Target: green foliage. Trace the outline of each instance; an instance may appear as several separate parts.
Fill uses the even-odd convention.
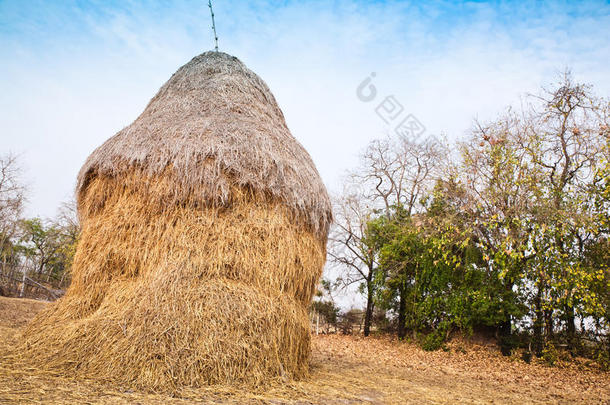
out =
[[[17,249],[20,254],[31,261],[35,265],[30,271],[30,276],[39,281],[50,283],[59,288],[65,287],[69,281],[69,273],[76,249],[78,238],[78,227],[68,227],[57,224],[43,222],[40,218],[21,220],[21,235]]]
[[[608,348],[603,347],[598,349],[595,358],[601,369],[605,371],[610,371],[610,350],[608,350]]]
[[[433,331],[425,336],[421,344],[422,348],[427,351],[433,351],[446,348],[444,344],[447,337],[448,331],[450,327],[448,323],[443,323]]]
[[[542,358],[549,366],[553,366],[554,365],[559,361],[560,357],[560,355],[553,343],[548,343],[545,347],[542,352]]]
[[[450,329],[456,327],[465,331],[471,331],[475,325],[497,325],[510,316],[521,316],[524,312],[523,305],[519,305],[513,289],[507,289],[501,271],[511,265],[509,258],[502,254],[496,254],[495,262],[501,264],[496,272],[490,272],[483,249],[474,241],[474,235],[466,220],[462,218],[445,190],[446,185],[438,183],[427,204],[428,210],[425,215],[407,216],[401,207],[393,207],[392,216],[381,214],[369,223],[369,235],[380,247],[380,271],[376,280],[378,305],[395,312],[398,318],[404,317],[404,328],[417,331],[429,331],[422,344],[428,350],[440,348],[447,337]]]
[[[331,325],[337,325],[338,316],[341,309],[335,305],[333,301],[327,300],[322,301],[314,300],[312,303],[312,309],[318,313],[324,318],[325,322]]]
[[[407,330],[426,335],[421,344],[428,350],[439,349],[453,328],[468,332],[479,326],[493,327],[498,331],[503,352],[509,353],[519,344],[515,330],[535,335],[533,340],[540,343],[534,350],[552,365],[558,357],[554,344],[567,342],[571,354],[579,347],[578,334],[587,334],[584,321],[579,332],[575,324],[586,317],[590,330],[605,340],[610,333],[610,162],[610,104],[592,97],[587,86],[575,84],[567,74],[556,89],[542,95],[522,112],[509,111],[498,120],[487,125],[477,124],[469,141],[461,144],[459,162],[446,162],[448,169],[429,187],[415,181],[410,185],[419,190],[420,205],[411,200],[397,198],[392,206],[385,199],[385,208],[371,212],[362,240],[378,265],[367,291],[374,293],[376,306],[394,315],[399,337],[405,337]],[[383,175],[407,172],[395,168]],[[378,161],[373,169],[381,167],[386,161]]]

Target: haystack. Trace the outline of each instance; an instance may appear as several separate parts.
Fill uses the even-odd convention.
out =
[[[141,116],[94,151],[79,172],[76,192],[82,231],[74,262],[72,284],[63,298],[36,317],[26,330],[24,358],[32,359],[37,368],[64,375],[75,375],[156,390],[213,384],[258,385],[274,378],[301,377],[307,374],[310,338],[307,310],[325,260],[325,244],[331,217],[329,198],[313,162],[300,144],[290,134],[282,113],[266,84],[235,57],[220,52],[205,52],[179,69],[150,102]]]

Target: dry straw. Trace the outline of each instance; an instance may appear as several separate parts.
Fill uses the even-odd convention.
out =
[[[212,384],[257,386],[275,378],[298,378],[307,374],[310,341],[307,308],[324,263],[326,237],[332,216],[326,190],[308,154],[289,133],[280,110],[265,83],[237,59],[224,53],[206,52],[179,69],[151,101],[139,118],[92,153],[79,174],[77,194],[82,230],[73,268],[73,282],[65,296],[36,317],[24,333],[24,349],[18,352],[22,362],[56,374],[95,378],[157,391]]]

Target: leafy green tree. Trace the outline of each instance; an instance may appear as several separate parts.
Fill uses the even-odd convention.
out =
[[[338,323],[338,317],[340,312],[340,308],[331,300],[314,300],[312,303],[312,309],[318,314],[322,316],[325,323],[328,327],[332,326],[332,327],[336,328]],[[327,334],[330,330],[326,330]]]
[[[594,97],[589,86],[576,83],[567,72],[556,85],[537,96],[529,96],[520,111],[509,109],[497,119],[487,124],[476,123],[468,139],[458,144],[459,157],[450,162],[451,154],[403,140],[381,140],[372,142],[363,157],[363,167],[350,178],[357,186],[350,198],[357,203],[357,227],[344,226],[342,232],[359,262],[348,261],[342,255],[343,265],[359,268],[361,290],[367,297],[367,313],[371,314],[375,306],[396,316],[398,335],[403,339],[408,331],[427,333],[425,348],[439,347],[453,329],[469,330],[482,325],[497,328],[502,353],[509,354],[516,343],[516,330],[529,332],[534,352],[540,356],[566,344],[573,354],[585,349],[580,338],[586,338],[602,347],[609,340],[610,270],[610,102]]]
[[[20,254],[32,263],[31,275],[38,281],[43,281],[47,283],[51,283],[56,287],[65,287],[64,283],[69,280],[69,272],[76,248],[79,230],[77,222],[67,221],[58,219],[54,222],[44,221],[39,218],[21,220],[20,226],[21,230],[20,245]]]
[[[453,328],[470,331],[477,325],[497,326],[505,319],[503,312],[520,313],[521,308],[511,306],[513,301],[504,299],[504,286],[500,279],[489,274],[482,252],[473,239],[474,235],[460,208],[461,204],[449,194],[457,189],[456,184],[439,182],[427,206],[427,212],[413,216],[406,215],[399,207],[391,218],[381,215],[370,225],[380,243],[380,261],[381,275],[378,298],[380,305],[397,313],[399,337],[404,337],[408,329],[414,332],[423,331],[429,334],[424,343],[425,348],[436,348],[446,340]]]
[[[311,305],[311,309],[315,312],[316,315],[321,315],[327,328],[326,333],[331,332],[328,328],[332,326],[336,331],[338,324],[338,317],[341,309],[336,304],[333,295],[334,285],[326,278],[321,279],[317,290]]]
[[[22,245],[22,251],[25,256],[33,261],[34,265],[33,272],[38,278],[42,277],[44,273],[50,271],[50,265],[55,258],[55,255],[59,247],[57,240],[58,231],[54,227],[45,225],[40,218],[34,218],[30,219],[25,219],[21,221],[21,236],[20,241]]]
[[[482,253],[489,284],[494,286],[494,294],[497,298],[499,316],[503,318],[498,325],[501,347],[504,354],[509,354],[513,345],[513,321],[521,316],[520,308],[524,302],[524,277],[530,261],[535,257],[536,252],[531,249],[530,236],[532,224],[532,208],[539,191],[536,187],[540,177],[519,142],[520,131],[514,132],[515,128],[519,128],[520,118],[511,114],[493,123],[485,125],[477,124],[470,140],[461,145],[462,159],[459,168],[460,176],[457,181],[462,189],[459,209],[466,213],[473,235],[473,240]]]

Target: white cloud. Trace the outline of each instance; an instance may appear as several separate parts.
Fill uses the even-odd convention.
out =
[[[474,117],[490,119],[525,92],[534,91],[561,69],[570,65],[578,78],[592,83],[601,95],[610,92],[610,15],[606,4],[581,5],[579,9],[563,3],[542,9],[501,3],[494,5],[471,3],[460,6],[441,2],[420,6],[402,2],[376,3],[350,1],[330,2],[226,2],[215,2],[221,49],[238,56],[269,84],[285,113],[290,129],[309,151],[327,184],[335,189],[344,170],[354,165],[359,151],[372,139],[383,134],[385,127],[373,110],[373,105],[360,102],[355,95],[356,86],[371,72],[376,72],[375,84],[382,96],[392,94],[433,133],[445,132],[454,139],[468,129]],[[99,2],[86,7],[68,7],[42,2],[24,6],[19,2],[5,2],[0,5],[0,23],[7,24],[0,32],[0,127],[2,131],[2,150],[21,152],[32,185],[28,215],[52,216],[59,203],[70,195],[78,169],[90,151],[137,117],[148,101],[177,68],[198,53],[212,47],[207,6],[201,1],[173,2],[172,6],[128,2],[120,6]]]

